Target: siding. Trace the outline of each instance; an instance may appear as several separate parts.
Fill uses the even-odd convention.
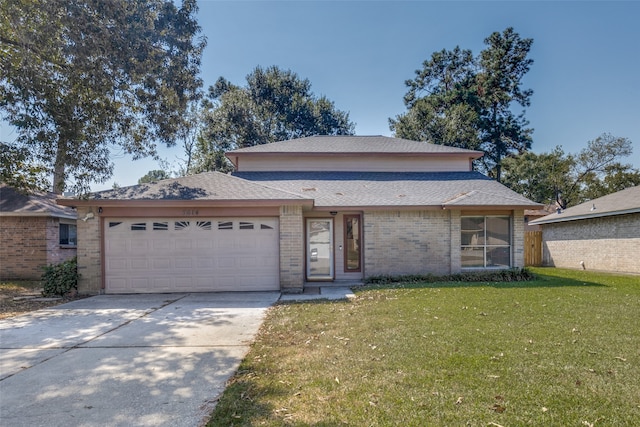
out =
[[[583,268],[579,262],[583,261],[585,270],[593,270],[632,273],[640,273],[640,213],[614,216],[547,224],[543,224],[543,265],[578,269]]]
[[[301,171],[309,172],[328,171],[357,172],[443,172],[470,171],[470,161],[466,159],[438,157],[434,158],[414,157],[404,157],[397,159],[386,157],[362,155],[356,158],[352,157],[343,157],[321,156],[294,158],[287,157],[241,158],[238,170],[242,172]]]

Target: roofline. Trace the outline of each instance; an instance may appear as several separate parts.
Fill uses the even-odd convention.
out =
[[[163,206],[170,207],[252,207],[260,206],[262,207],[271,206],[294,205],[313,206],[313,199],[245,199],[241,200],[225,199],[208,200],[204,199],[198,200],[183,200],[125,199],[91,199],[87,200],[73,199],[64,199],[58,200],[58,204],[66,206],[76,207],[79,206],[85,207],[94,206],[117,207],[159,207]]]
[[[560,214],[551,214],[547,216],[553,216],[552,218],[545,220],[546,216],[539,219],[534,220],[529,222],[530,225],[539,225],[553,223],[564,222],[588,219],[594,218],[598,218],[628,214],[636,213],[640,213],[640,207],[617,211],[613,211],[575,215],[566,216],[562,217],[562,213]]]
[[[14,217],[18,216],[23,217],[49,217],[69,219],[73,219],[73,220],[77,219],[77,215],[73,215],[71,214],[67,215],[63,214],[53,214],[49,212],[0,212],[0,217]]]
[[[455,204],[446,204],[442,205],[442,209],[451,210],[472,210],[495,209],[507,209],[511,210],[518,209],[528,209],[532,207],[532,205],[511,204],[507,205],[475,205],[471,204],[467,205]]]
[[[506,210],[525,209],[525,206],[517,205],[442,205],[365,205],[323,206],[314,206],[313,210],[320,211],[334,211],[357,210],[361,211],[372,210],[414,210],[418,209],[423,210]],[[530,205],[526,205],[526,207],[530,207]]]

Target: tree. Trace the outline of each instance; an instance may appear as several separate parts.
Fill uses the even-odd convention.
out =
[[[0,182],[19,190],[27,192],[40,191],[46,191],[47,187],[47,183],[42,179],[42,175],[45,170],[44,166],[33,163],[30,159],[29,151],[24,148],[16,147],[0,142]]]
[[[433,53],[430,59],[423,62],[423,68],[416,71],[416,79],[404,82],[410,88],[403,100],[409,111],[390,120],[390,128],[398,137],[469,149],[478,149],[480,142],[478,136],[477,125],[479,117],[475,107],[475,83],[476,67],[472,52],[457,47],[452,51],[443,50]]]
[[[518,156],[508,158],[504,160],[503,165],[504,174],[502,183],[516,192],[538,203],[556,203],[559,207],[566,208],[566,200],[574,200],[578,199],[577,187],[568,186],[575,169],[575,157],[566,154],[559,145],[554,150],[548,153],[535,154],[531,152],[526,152]]]
[[[501,160],[511,154],[520,154],[531,148],[531,134],[533,130],[526,127],[529,123],[525,118],[524,110],[517,116],[512,110],[514,103],[524,108],[530,106],[530,99],[533,93],[531,89],[521,89],[522,79],[529,70],[534,60],[527,58],[533,39],[522,39],[512,28],[508,28],[502,33],[495,32],[484,41],[488,47],[481,52],[479,62],[481,72],[477,75],[478,97],[480,104],[480,131],[485,165],[491,169],[493,177],[499,182],[501,181]]]
[[[285,140],[315,135],[349,135],[354,133],[355,125],[349,121],[349,114],[336,109],[333,103],[323,96],[317,98],[311,90],[311,84],[308,79],[302,79],[292,71],[273,66],[265,69],[257,66],[246,78],[246,87],[237,86],[222,77],[209,89],[208,110],[203,131],[198,140],[196,152],[194,158],[196,171],[212,170],[228,171],[231,167],[224,156],[225,151]]]
[[[558,207],[563,208],[573,205],[633,186],[640,185],[640,171],[620,162],[620,159],[629,156],[632,152],[632,142],[627,138],[618,137],[605,133],[590,142],[577,155],[565,154],[561,147],[557,147],[550,153],[535,154],[529,152],[504,160],[504,184],[514,190],[539,203],[554,202]]]
[[[397,136],[464,148],[484,151],[481,168],[500,182],[502,160],[506,157],[522,153],[531,148],[531,133],[523,111],[519,115],[513,112],[514,106],[529,107],[533,90],[521,88],[524,75],[528,72],[533,62],[528,56],[533,40],[523,39],[510,27],[501,33],[495,32],[485,39],[486,47],[476,59],[469,50],[461,50],[458,46],[452,51],[443,50],[433,54],[430,60],[424,61],[422,70],[417,70],[415,79],[405,82],[409,89],[404,100],[408,111],[390,120],[390,128]]]
[[[13,147],[27,149],[36,161],[46,166],[48,172],[53,174],[53,190],[60,193],[70,180],[79,194],[88,191],[90,182],[105,182],[113,173],[113,164],[110,158],[112,149],[120,149],[137,159],[144,156],[156,156],[156,143],[173,145],[178,134],[185,125],[183,113],[189,102],[198,98],[201,81],[198,77],[201,53],[206,41],[198,36],[200,29],[195,19],[197,8],[195,0],[184,0],[180,8],[170,0],[141,0],[133,2],[126,0],[0,0],[0,105],[4,119],[17,128],[18,139],[6,143]]]
[[[171,175],[167,172],[163,170],[151,170],[146,174],[138,180],[138,184],[149,183],[171,178]]]

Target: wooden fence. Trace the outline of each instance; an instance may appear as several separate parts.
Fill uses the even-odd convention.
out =
[[[542,231],[526,231],[524,239],[524,256],[525,266],[542,266]]]

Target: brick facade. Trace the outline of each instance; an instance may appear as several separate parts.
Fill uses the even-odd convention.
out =
[[[451,224],[450,211],[428,211],[365,211],[363,221],[364,231],[363,235],[365,244],[364,259],[365,276],[386,275],[423,274],[429,273],[436,274],[449,274],[451,270]]]
[[[525,229],[524,214],[524,210],[515,210],[512,217],[512,266],[515,267],[525,267],[524,250],[524,233]]]
[[[43,267],[52,264],[56,264],[76,256],[76,247],[60,247],[59,226],[60,220],[54,217],[38,216],[3,216],[0,220],[0,238],[2,242],[0,246],[0,280],[7,280],[13,279],[22,280],[39,280],[43,273]]]
[[[101,229],[102,220],[97,215],[86,221],[79,220],[77,223],[78,235],[78,270],[80,277],[78,288],[79,293],[88,294],[97,294],[103,292],[102,286]],[[93,208],[81,207],[77,208],[78,218],[84,218],[88,212],[94,212]]]
[[[305,276],[305,255],[304,226],[302,210],[302,206],[281,206],[280,211],[280,282],[282,291],[294,293],[303,291]]]
[[[424,274],[444,275],[461,272],[461,211],[444,210],[396,211],[366,211],[362,213],[364,249],[364,276],[387,275]],[[279,213],[280,288],[284,292],[295,293],[303,291],[305,280],[305,235],[304,218],[302,206],[280,206]],[[87,294],[102,293],[102,252],[101,233],[102,220],[97,216],[86,221],[78,221],[78,261],[80,277],[79,292]],[[512,250],[514,266],[523,266],[524,224],[523,211],[514,211],[512,222]],[[78,217],[83,218],[89,211],[95,211],[95,207],[78,207]],[[344,243],[339,239],[336,248]],[[333,255],[341,256],[339,251]]]
[[[461,212],[454,210],[430,211],[382,211],[364,212],[364,230],[365,250],[364,254],[365,276],[385,275],[426,274],[444,275],[461,272]],[[524,267],[524,218],[522,210],[516,210],[512,216],[512,267]]]
[[[584,261],[584,269],[589,270],[634,273],[640,273],[640,213],[629,214],[545,224],[542,225],[543,233],[543,265],[577,269],[582,269],[580,262]]]

